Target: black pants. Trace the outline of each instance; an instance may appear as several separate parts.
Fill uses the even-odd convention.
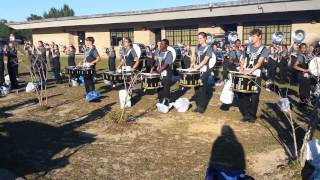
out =
[[[184,57],[182,61],[181,65],[183,69],[186,69],[190,68],[191,62],[190,58],[188,57]]]
[[[301,102],[306,102],[307,98],[308,100],[310,96],[311,84],[310,78],[303,77],[303,73],[299,73],[298,77],[299,89],[299,94]]]
[[[210,73],[209,69],[208,71],[204,72],[201,77],[202,83],[204,85],[195,88],[195,95],[197,108],[204,111],[205,110],[207,105],[209,101],[209,89],[208,80]]]
[[[4,76],[4,72],[5,68],[3,59],[0,59],[0,86],[2,86],[3,85],[5,81]]]
[[[90,76],[92,77],[84,77],[84,81],[86,92],[87,93],[93,91],[95,91],[94,78],[94,76]]]
[[[222,72],[223,80],[226,80],[228,78],[229,66],[229,62],[225,59],[223,62],[223,71]]]
[[[16,77],[16,68],[17,64],[13,64],[9,63],[7,64],[7,68],[9,76],[11,83],[11,87],[14,88],[18,88],[18,83]]]
[[[282,60],[279,62],[279,66],[280,74],[279,72],[280,76],[280,82],[282,83],[286,83],[287,81],[288,66],[288,62],[286,60]]]
[[[116,59],[114,58],[109,58],[108,65],[109,71],[116,71],[116,61],[115,63]]]
[[[267,67],[268,75],[268,80],[272,81],[273,83],[275,80],[277,66],[278,65],[277,61],[270,59],[269,58]]]
[[[18,69],[19,65],[17,64],[15,67],[15,72],[17,78],[19,75],[19,70]]]
[[[61,80],[60,71],[60,60],[55,58],[53,60],[53,65],[54,69],[53,67],[55,79],[59,81]]]
[[[170,89],[172,73],[170,70],[167,70],[167,76],[164,76],[161,82],[162,84],[162,89],[161,87],[158,91],[158,98],[160,103],[162,103],[164,99],[168,101],[169,103],[170,99]]]
[[[258,88],[258,93],[237,93],[238,99],[239,109],[243,117],[256,118],[256,114],[258,109],[260,92],[260,90],[262,89]],[[260,77],[257,81],[257,82],[261,87],[261,79]]]
[[[54,61],[52,57],[49,57],[49,62],[51,71],[54,72]]]

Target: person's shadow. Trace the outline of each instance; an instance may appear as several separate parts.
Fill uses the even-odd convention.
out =
[[[222,174],[233,177],[237,177],[237,179],[241,179],[240,174],[245,174],[244,169],[246,169],[245,155],[244,150],[241,144],[238,140],[232,128],[228,125],[224,125],[221,130],[221,135],[214,141],[211,152],[211,156],[210,158],[206,176],[205,180],[215,180],[226,179]],[[247,176],[243,179],[251,179]]]

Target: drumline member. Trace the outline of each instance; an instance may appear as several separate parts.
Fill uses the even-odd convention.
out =
[[[18,89],[18,82],[16,78],[17,78],[16,69],[17,64],[18,66],[18,62],[17,51],[13,42],[10,42],[8,48],[9,49],[5,49],[5,53],[8,59],[7,65],[7,69],[9,76],[11,84],[11,89]]]
[[[155,62],[153,58],[154,58],[153,53],[150,46],[146,46],[146,58],[145,62],[146,72],[147,73],[151,72],[151,68],[153,67]]]
[[[295,85],[298,83],[298,74],[297,72],[293,67],[297,60],[297,56],[299,51],[299,46],[296,42],[290,47],[289,51],[290,57],[290,66],[288,66],[293,68],[290,69],[290,73],[291,83]]]
[[[40,78],[42,80],[41,89],[44,89],[45,85],[45,80],[47,76],[47,68],[46,53],[46,49],[44,46],[44,45],[43,41],[38,41],[37,43],[37,47],[32,49],[32,53],[35,57],[34,67],[33,71],[37,72],[37,74]]]
[[[118,69],[120,69],[124,66],[129,66],[131,67],[131,71],[135,71],[139,64],[139,59],[135,50],[134,51],[132,40],[129,38],[124,38],[123,41],[124,44],[121,56],[121,61],[119,67],[118,65]]]
[[[81,61],[79,65],[81,65],[85,63],[89,63],[91,67],[91,68],[95,69],[95,66],[101,59],[97,49],[96,48],[94,44],[95,40],[93,37],[87,37],[85,40],[85,48],[86,46],[85,52],[85,56],[84,60]],[[86,92],[87,93],[92,92],[90,91],[95,91],[94,76],[84,76],[84,81]]]
[[[108,67],[109,71],[116,71],[116,53],[114,47],[115,46],[110,46],[109,51],[107,54],[108,58]]]
[[[3,86],[5,82],[4,75],[5,66],[4,63],[4,51],[2,47],[0,47],[0,86]]]
[[[53,64],[54,75],[56,80],[56,83],[61,84],[62,82],[62,80],[60,74],[60,57],[59,46],[56,44],[55,44],[50,51],[51,51]]]
[[[310,60],[307,55],[307,45],[304,43],[303,43],[299,45],[299,52],[297,56],[297,60],[293,66],[293,67],[298,73],[299,92],[300,100],[300,104],[303,108],[304,107],[308,104],[308,100],[310,97],[311,84],[309,72],[308,68],[308,64]]]
[[[278,63],[278,53],[277,48],[271,45],[269,48],[269,55],[267,61],[267,75],[268,79],[266,83],[266,89],[267,91],[271,91],[270,88],[271,85],[274,85],[275,81],[276,71]]]
[[[53,48],[55,45],[54,41],[53,43],[52,41],[50,45],[48,44],[47,43],[45,47],[48,52],[48,58],[51,71],[54,77],[54,72],[55,72],[54,68],[54,64],[52,54]]]
[[[280,79],[280,83],[286,83],[287,79],[288,66],[289,54],[287,48],[287,46],[286,45],[282,45],[281,48],[280,56],[279,59],[280,57],[279,67]]]
[[[199,33],[198,34],[198,44],[195,49],[195,56],[193,56],[192,60],[191,69],[200,70],[201,74],[202,86],[198,87],[195,88],[195,95],[197,108],[193,111],[196,112],[202,113],[205,111],[207,103],[209,99],[208,90],[208,80],[210,73],[210,71],[208,65],[209,60],[212,56],[212,50],[211,46],[206,43],[207,36],[205,32],[201,32]]]
[[[183,69],[187,69],[190,68],[191,62],[192,51],[190,47],[190,45],[187,45],[184,49],[184,51],[182,55],[183,59],[182,64],[183,66],[182,67]]]
[[[169,40],[165,39],[162,39],[160,45],[160,49],[159,56],[155,56],[156,61],[154,67],[152,67],[151,72],[151,73],[155,72],[161,74],[162,81],[161,79],[162,86],[163,87],[158,90],[158,96],[159,102],[164,104],[169,107],[170,99],[170,87],[171,83],[172,73],[173,56],[171,51],[167,50],[167,48],[169,45]]]
[[[75,57],[76,50],[74,46],[73,45],[69,45],[71,46],[68,46],[68,48],[66,52],[67,57],[68,61],[68,66],[76,66]]]
[[[252,44],[248,45],[244,52],[243,56],[240,62],[240,72],[243,72],[245,74],[254,74],[260,70],[260,71],[266,57],[267,59],[268,55],[268,51],[267,49],[264,45],[263,46],[261,41],[262,35],[262,31],[259,29],[255,29],[250,32],[251,40]],[[242,121],[247,121],[253,123],[254,123],[256,119],[256,115],[258,108],[259,102],[260,88],[259,86],[258,88],[258,93],[252,93],[248,94],[244,93],[238,93],[239,109],[243,117]],[[256,74],[258,75],[257,81],[256,83],[260,86],[261,86],[261,79],[260,74]]]
[[[234,48],[231,50],[229,58],[229,65],[228,69],[231,71],[237,71],[237,69],[240,65],[240,61],[242,53],[243,53],[240,48],[241,48],[241,40],[239,39],[237,39],[234,44]]]

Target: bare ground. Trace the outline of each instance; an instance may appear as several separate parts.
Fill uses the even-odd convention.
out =
[[[294,179],[299,177],[299,169],[288,166],[288,154],[283,147],[292,145],[286,121],[274,104],[279,99],[276,94],[263,91],[260,97],[259,118],[256,124],[240,122],[241,117],[237,107],[233,107],[228,111],[220,110],[219,94],[221,90],[220,86],[215,90],[205,113],[201,114],[193,113],[194,104],[187,113],[178,113],[173,109],[167,114],[161,114],[155,110],[156,95],[145,95],[141,97],[134,97],[135,105],[126,111],[135,121],[115,123],[111,120],[113,115],[120,112],[118,97],[118,91],[98,85],[102,94],[102,102],[88,103],[83,100],[84,88],[51,84],[48,91],[50,109],[45,111],[38,110],[35,96],[24,92],[12,93],[6,97],[0,98],[1,109],[0,132],[0,167],[10,169],[20,176],[30,179],[173,179],[203,179],[210,161],[215,160],[227,166],[246,169],[247,174],[257,179]],[[305,127],[304,115],[295,108],[294,116],[302,127]],[[232,136],[224,137],[221,131],[224,126],[232,130]],[[191,88],[182,96],[190,98],[194,92]],[[301,127],[297,133],[302,137],[304,131]],[[170,89],[177,93],[177,84]]]

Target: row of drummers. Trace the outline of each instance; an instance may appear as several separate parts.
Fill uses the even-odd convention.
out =
[[[180,85],[187,87],[195,87],[196,93],[197,111],[203,112],[205,108],[205,102],[208,98],[206,97],[208,86],[208,79],[211,74],[210,69],[214,67],[213,51],[211,45],[208,45],[206,41],[207,35],[202,31],[198,36],[198,45],[195,49],[196,58],[191,58],[190,68],[185,69],[181,68],[174,68],[174,65],[177,58],[177,52],[173,47],[169,46],[169,40],[165,39],[161,40],[158,44],[158,48],[154,51],[152,55],[146,54],[147,57],[143,63],[142,58],[143,50],[139,44],[133,44],[130,38],[123,38],[123,46],[121,49],[121,61],[116,69],[110,68],[111,70],[104,73],[104,79],[114,84],[118,83],[129,84],[133,81],[142,80],[144,90],[145,89],[157,89],[159,101],[168,106],[170,102],[170,87],[174,71],[178,71],[180,75]],[[100,60],[99,54],[93,44],[95,40],[91,37],[86,38],[86,47],[84,60],[77,66],[67,66],[66,71],[71,77],[84,76],[84,82],[87,94],[88,93],[95,90],[94,84],[95,68],[96,65]]]

